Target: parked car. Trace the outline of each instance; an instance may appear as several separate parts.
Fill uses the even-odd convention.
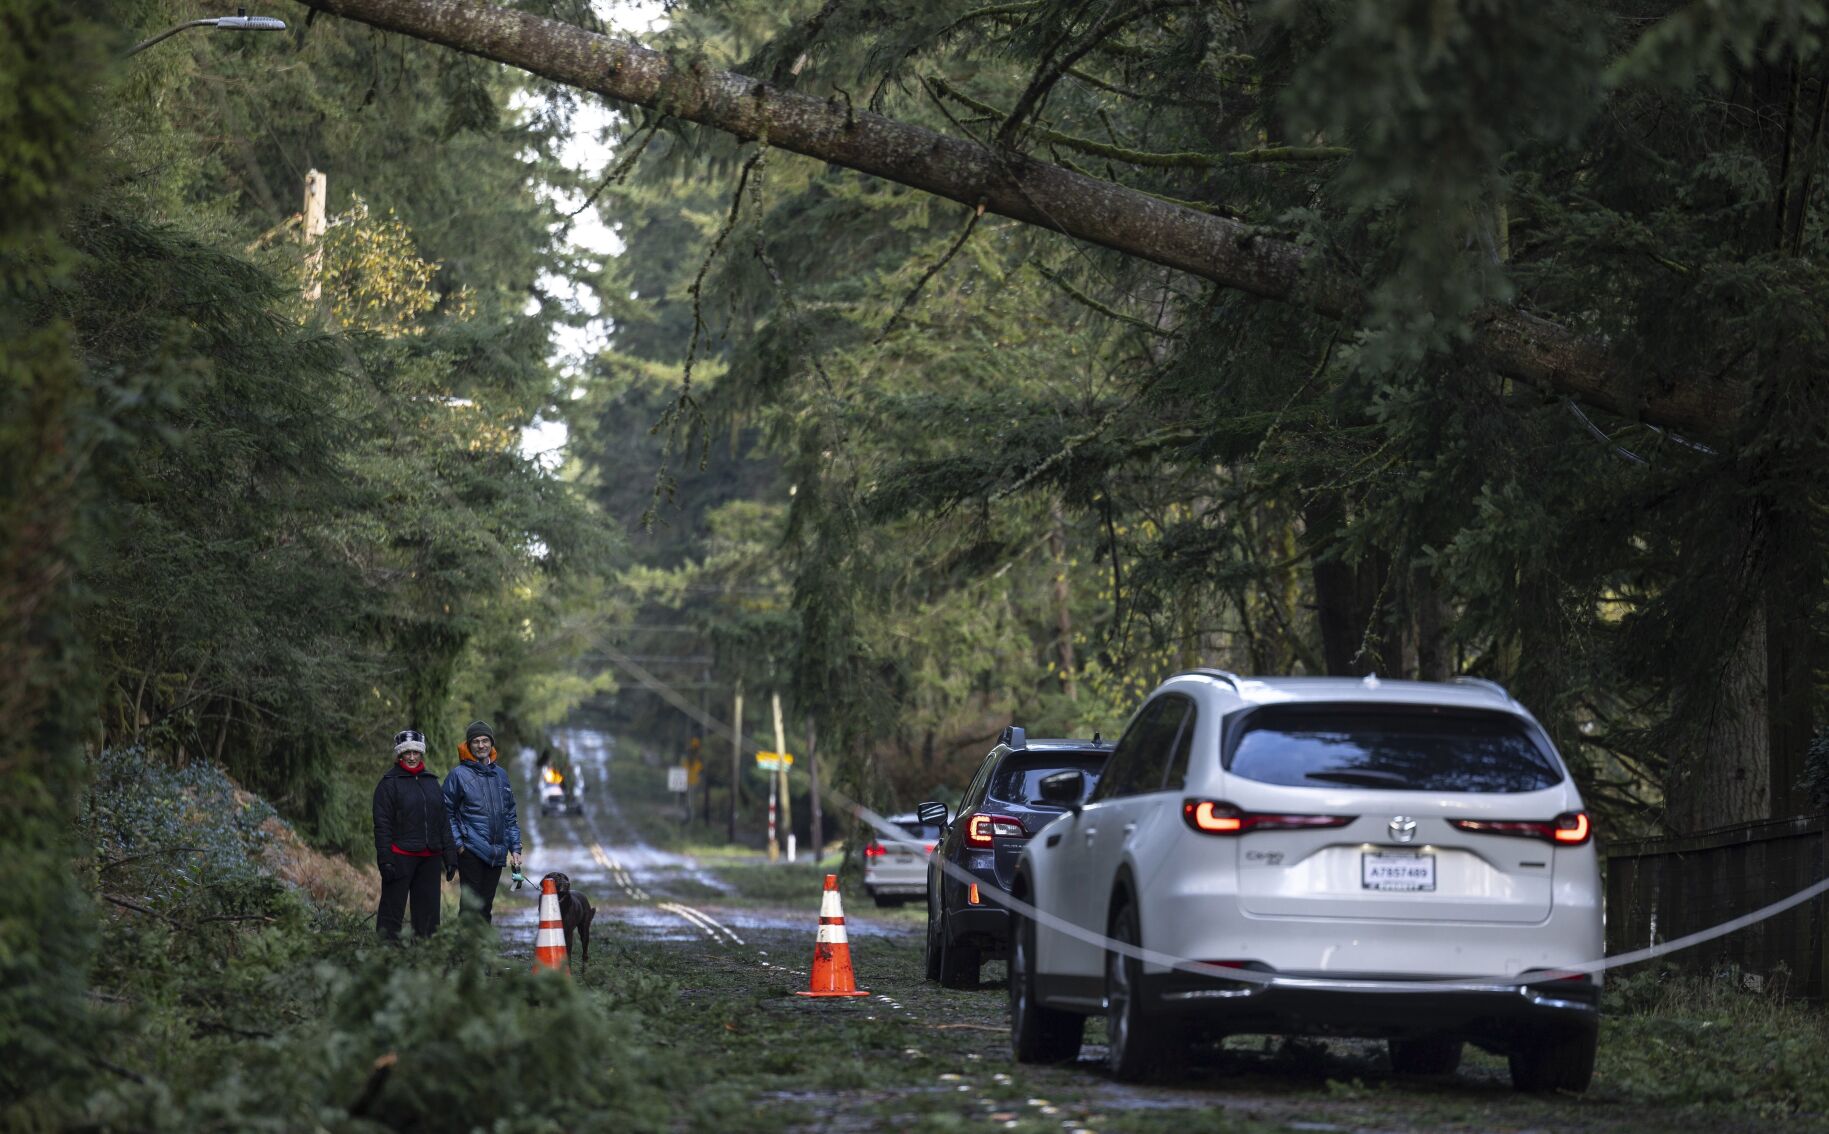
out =
[[[865,872],[864,887],[879,907],[899,906],[922,895],[926,887],[927,858],[934,850],[940,834],[938,825],[924,824],[915,813],[887,816],[889,822],[905,833],[905,838],[885,838],[879,832],[864,849]]]
[[[1205,669],[1175,676],[1160,686],[1131,720],[1094,794],[1025,843],[1012,888],[1039,912],[1017,925],[1009,981],[1013,1050],[1022,1062],[1072,1059],[1087,1015],[1106,1015],[1111,1070],[1132,1080],[1176,1059],[1190,1037],[1246,1033],[1351,1035],[1387,1039],[1392,1068],[1400,1073],[1451,1073],[1467,1041],[1508,1056],[1513,1084],[1522,1090],[1585,1090],[1595,1061],[1600,978],[1557,971],[1603,955],[1602,900],[1591,817],[1542,726],[1500,687],[1473,679],[1444,683],[1298,678],[1249,679]],[[1158,954],[1253,972],[1255,980],[1229,980],[1135,959],[1109,948],[1110,939]],[[1080,788],[1069,775],[1040,784],[1050,799],[1073,800]],[[1040,915],[1098,931],[1086,941]],[[1447,990],[1413,987],[1432,978],[1464,984]]]
[[[974,879],[968,883],[931,865],[927,873],[928,918],[925,975],[951,989],[976,986],[984,960],[1007,956],[1010,923],[1006,907],[983,896],[986,889],[1008,891],[1020,852],[1031,835],[1079,803],[1083,795],[1067,801],[1043,799],[1038,784],[1055,773],[1073,772],[1087,793],[1097,784],[1112,745],[1100,739],[1028,739],[1023,728],[1010,725],[981,764],[951,817],[942,802],[922,803],[919,818],[944,828],[936,857],[954,863]]]

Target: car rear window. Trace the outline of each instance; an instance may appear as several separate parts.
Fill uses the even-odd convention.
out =
[[[1008,756],[997,769],[987,794],[997,799],[1026,806],[1053,806],[1042,802],[1039,784],[1041,780],[1055,773],[1068,770],[1079,770],[1085,774],[1088,792],[1095,785],[1109,756],[1108,752],[1052,752]]]
[[[924,825],[918,822],[898,822],[894,825],[899,827],[911,838],[918,841],[929,842],[937,841],[940,834],[939,827],[930,825]]]
[[[1226,766],[1232,774],[1260,782],[1292,786],[1344,786],[1382,790],[1494,793],[1528,792],[1554,786],[1564,777],[1533,728],[1512,715],[1474,711],[1399,710],[1367,711],[1290,706],[1260,709],[1250,714],[1232,744]]]

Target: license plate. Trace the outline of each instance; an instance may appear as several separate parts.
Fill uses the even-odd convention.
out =
[[[1399,854],[1363,853],[1362,858],[1362,887],[1369,890],[1410,892],[1435,891],[1435,856],[1428,854]]]
[[[909,854],[899,854],[896,858],[897,864],[909,864],[914,861],[913,856]]]

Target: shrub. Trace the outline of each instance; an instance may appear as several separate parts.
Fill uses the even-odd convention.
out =
[[[1663,1104],[1738,1103],[1770,1116],[1829,1110],[1829,1022],[1818,1007],[1783,999],[1768,981],[1757,991],[1749,989],[1738,970],[1729,968],[1709,979],[1648,971],[1609,980],[1597,1079],[1633,1096]]]

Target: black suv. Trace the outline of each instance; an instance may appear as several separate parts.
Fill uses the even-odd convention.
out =
[[[1080,773],[1084,785],[1079,801],[1093,790],[1111,752],[1112,743],[1099,739],[1027,739],[1022,728],[1010,725],[982,763],[960,801],[956,815],[949,816],[944,804],[929,801],[918,808],[921,822],[943,825],[944,831],[928,868],[927,903],[926,976],[949,988],[975,987],[984,960],[1008,955],[1009,921],[1007,908],[981,895],[984,887],[1007,892],[1026,839],[1069,809],[1074,801],[1059,802],[1059,788],[1050,793],[1056,801],[1045,800],[1039,782],[1055,773]],[[938,865],[942,860],[956,864],[977,880],[969,883],[947,873]]]

